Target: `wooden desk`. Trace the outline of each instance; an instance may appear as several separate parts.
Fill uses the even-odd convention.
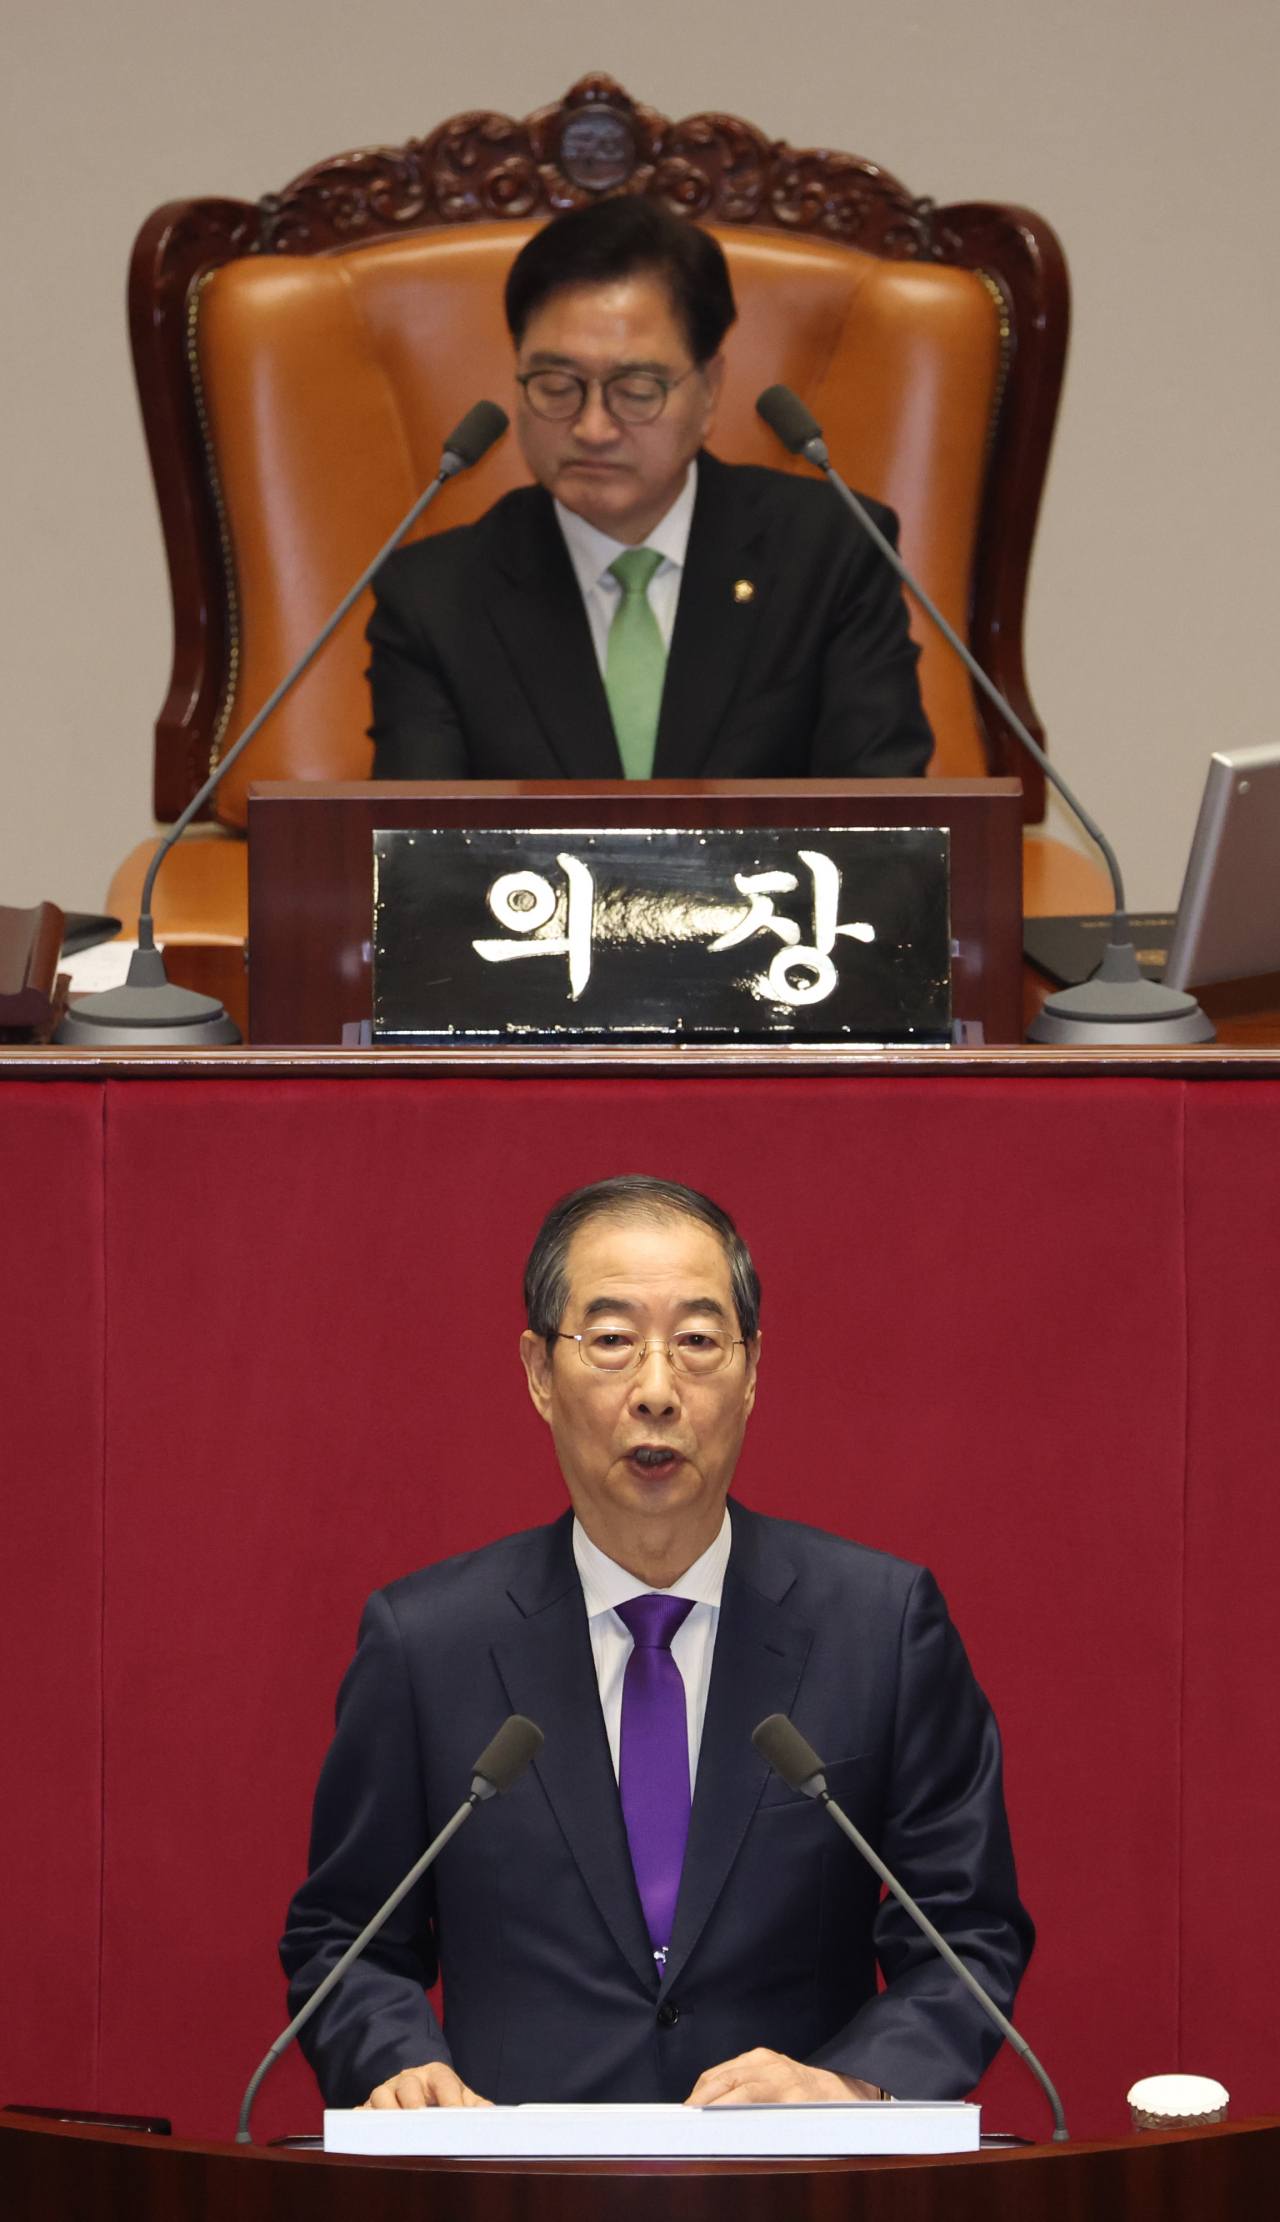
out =
[[[431,2222],[1051,2222],[1262,2222],[1280,2210],[1280,2120],[1270,2119],[1100,2143],[1026,2148],[922,2161],[889,2159],[714,2163],[364,2161],[315,2153],[207,2144],[0,2117],[0,2202],[7,2222],[228,2222],[404,2222],[429,2215]]]
[[[157,885],[156,916],[170,978],[179,985],[220,998],[246,1039],[250,1038],[249,985],[244,937],[247,930],[247,843],[230,839],[185,841],[180,859],[171,857]],[[1032,830],[1024,836],[1022,909],[1024,917],[1089,913],[1106,907],[1110,885],[1097,865],[1076,850]],[[1227,983],[1197,991],[1223,1046],[1259,1047],[1280,1045],[1280,974],[1263,981]],[[155,843],[144,843],[116,874],[107,907],[126,920],[125,934],[133,932],[144,873]],[[1029,1025],[1051,990],[1041,974],[1027,964],[1021,974],[1023,1026]],[[185,922],[176,929],[165,906],[177,862],[183,867],[172,916]],[[207,892],[209,918],[191,927],[193,898]],[[225,931],[227,911],[234,912],[234,931]]]

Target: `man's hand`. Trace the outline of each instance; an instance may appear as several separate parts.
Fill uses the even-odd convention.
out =
[[[423,2066],[402,2071],[376,2088],[363,2104],[365,2109],[417,2109],[431,2107],[486,2107],[493,2103],[469,2089],[450,2066],[441,2062],[432,2062]]]
[[[786,2104],[857,2100],[876,2101],[881,2095],[879,2088],[857,2078],[803,2064],[765,2048],[757,2048],[704,2072],[685,2104],[693,2107],[729,2104]]]

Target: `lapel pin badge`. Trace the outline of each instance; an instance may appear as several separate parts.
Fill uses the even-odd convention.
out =
[[[745,579],[738,579],[733,585],[733,595],[736,603],[749,603],[753,598],[755,590],[752,581]]]

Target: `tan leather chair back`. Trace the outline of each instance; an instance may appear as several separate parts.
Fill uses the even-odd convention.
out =
[[[219,750],[226,751],[436,470],[443,438],[476,399],[487,396],[513,409],[512,354],[500,303],[507,268],[535,225],[507,221],[452,231],[431,230],[325,255],[247,257],[219,267],[201,288],[196,355],[235,588],[235,685]],[[892,504],[902,519],[902,553],[955,626],[965,634],[987,443],[1001,371],[1000,318],[994,291],[974,272],[927,262],[889,262],[846,246],[737,228],[721,231],[741,315],[728,340],[726,393],[710,445],[723,459],[808,470],[785,455],[753,410],[757,392],[779,379],[795,388],[823,423],[836,465],[854,486]],[[368,777],[371,759],[364,631],[372,601],[367,595],[225,782],[217,802],[224,824],[245,825],[249,779]],[[937,739],[934,773],[982,777],[988,768],[964,671],[916,611],[925,704]],[[474,519],[527,475],[512,431],[477,469],[444,489],[422,528],[436,531]]]

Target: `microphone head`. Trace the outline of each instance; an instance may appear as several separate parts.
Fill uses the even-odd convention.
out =
[[[516,1714],[508,1718],[473,1766],[472,1794],[483,1801],[495,1795],[505,1794],[542,1749],[545,1741],[542,1731],[527,1717]]]
[[[821,1797],[826,1788],[824,1763],[787,1717],[781,1713],[770,1716],[759,1724],[752,1736],[753,1745],[774,1771],[793,1789],[813,1798]]]
[[[759,395],[756,405],[757,412],[789,451],[798,454],[804,453],[811,442],[824,443],[821,427],[796,394],[784,384],[774,384]]]
[[[445,456],[455,458],[455,470],[474,466],[508,427],[509,419],[500,406],[483,399],[472,407],[443,443]]]

